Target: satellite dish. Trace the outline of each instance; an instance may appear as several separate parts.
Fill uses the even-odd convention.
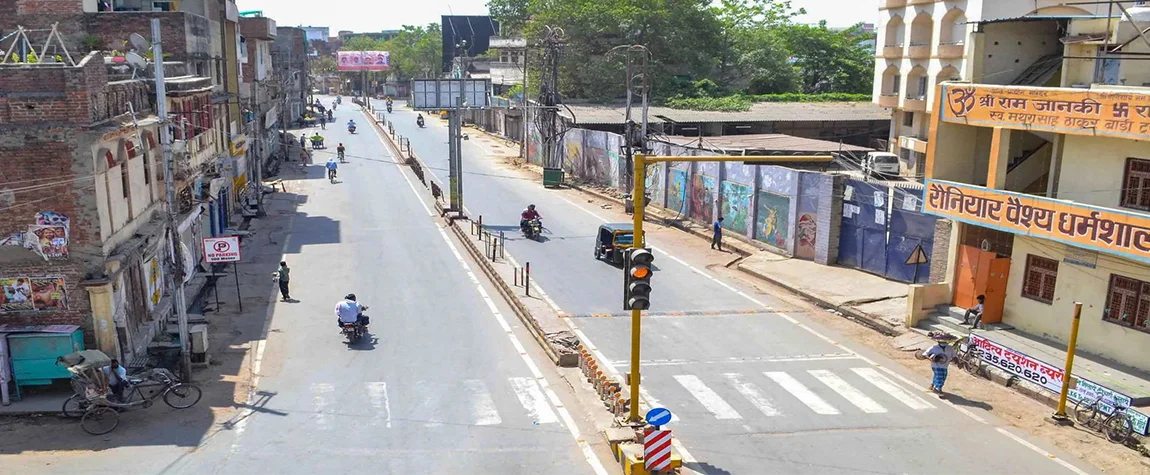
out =
[[[137,33],[132,33],[129,37],[129,41],[133,46],[137,50],[143,51],[147,50],[151,48],[151,43],[142,36]]]
[[[126,62],[135,69],[142,70],[147,68],[147,60],[143,57],[134,51],[130,51],[125,54]]]

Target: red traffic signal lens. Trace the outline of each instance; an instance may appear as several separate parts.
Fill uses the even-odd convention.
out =
[[[651,272],[650,268],[643,266],[637,266],[632,268],[630,273],[633,278],[640,279],[644,279],[650,276]]]

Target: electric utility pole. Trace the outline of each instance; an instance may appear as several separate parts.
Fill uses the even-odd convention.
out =
[[[609,57],[619,54],[625,55],[627,61],[626,74],[626,102],[624,144],[627,170],[631,170],[633,166],[634,148],[638,147],[641,153],[648,153],[646,146],[650,87],[648,63],[650,56],[649,50],[643,45],[627,45],[615,47],[607,53]],[[632,118],[632,108],[636,94],[641,98],[641,120],[640,129],[637,134],[635,128],[636,123]],[[626,173],[627,179],[630,183],[624,184],[623,189],[634,189],[633,177],[631,173]],[[633,200],[644,198],[632,196]]]
[[[562,169],[562,159],[560,151],[562,144],[562,137],[565,131],[560,129],[558,122],[558,109],[561,99],[558,89],[558,75],[560,55],[565,44],[564,31],[560,28],[554,28],[547,26],[541,43],[543,47],[541,66],[539,102],[541,106],[535,120],[542,140],[542,163],[544,168]]]
[[[160,121],[161,150],[163,155],[164,177],[166,193],[166,218],[171,252],[165,253],[171,271],[175,310],[177,314],[181,362],[181,379],[186,382],[191,380],[191,362],[190,358],[187,307],[185,302],[184,273],[177,222],[176,189],[174,181],[173,158],[171,147],[172,140],[166,100],[167,100],[161,40],[160,19],[154,17],[151,21],[152,44],[157,108],[157,115]]]

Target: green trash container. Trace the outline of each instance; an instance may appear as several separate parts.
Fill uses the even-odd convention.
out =
[[[562,186],[565,172],[562,168],[544,168],[543,175],[543,185],[546,187],[558,187]]]

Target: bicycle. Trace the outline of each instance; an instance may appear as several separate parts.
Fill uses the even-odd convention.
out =
[[[956,366],[969,372],[974,375],[978,375],[982,368],[982,360],[979,355],[977,349],[973,347],[968,335],[954,342],[956,353],[955,361]]]
[[[182,383],[167,369],[158,368],[150,371],[142,378],[129,378],[129,388],[123,400],[111,400],[104,394],[93,397],[86,392],[74,395],[64,402],[63,409],[64,416],[75,418],[79,414],[82,429],[93,435],[103,435],[115,429],[119,421],[119,412],[139,408],[150,408],[157,398],[162,398],[166,405],[175,409],[185,409],[194,406],[202,397],[202,390],[195,385]]]
[[[1075,404],[1075,420],[1082,425],[1102,432],[1113,443],[1124,443],[1129,440],[1133,433],[1132,425],[1127,415],[1128,408],[1115,403],[1111,404],[1105,401],[1100,396],[1093,401],[1081,400]],[[1113,406],[1111,413],[1105,414],[1104,406]]]

